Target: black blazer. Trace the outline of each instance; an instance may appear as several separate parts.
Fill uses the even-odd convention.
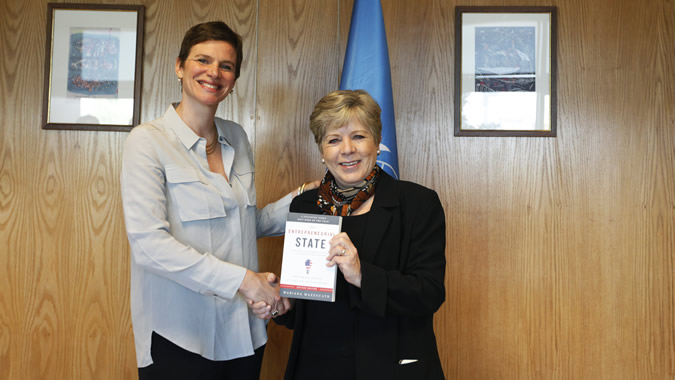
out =
[[[442,205],[435,191],[410,182],[396,180],[382,171],[376,188],[374,201],[369,212],[369,224],[365,233],[366,239],[359,253],[361,261],[362,279],[361,290],[349,284],[349,301],[352,307],[360,311],[357,323],[356,362],[356,379],[444,379],[433,328],[433,315],[445,300],[444,276],[445,272],[445,218]],[[295,330],[286,371],[286,379],[293,379],[299,344],[303,331],[304,306],[306,301],[296,300],[294,309],[285,315],[275,318],[276,322]],[[292,212],[321,213],[316,203],[318,195],[316,189],[304,193],[293,200],[290,208]],[[398,362],[404,359],[417,359],[412,363],[403,365]]]

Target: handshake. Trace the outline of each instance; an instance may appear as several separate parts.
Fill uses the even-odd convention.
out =
[[[286,298],[282,298],[279,293],[279,278],[273,273],[268,272],[264,273],[256,273],[248,269],[239,290],[242,295],[246,298],[248,305],[258,318],[266,320],[282,315],[289,311],[293,306],[292,302]]]

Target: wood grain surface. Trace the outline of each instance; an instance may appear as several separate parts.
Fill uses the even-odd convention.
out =
[[[500,1],[382,0],[391,64],[401,177],[437,190],[447,216],[447,300],[434,319],[442,363],[447,379],[675,379],[675,52],[675,6],[671,0],[536,1],[525,4],[558,6],[558,138],[453,137],[454,9],[455,5],[526,5],[520,1]],[[119,186],[122,149],[127,133],[41,130],[41,113],[47,0],[3,0],[0,7],[0,379],[136,379],[136,365],[129,309],[129,251],[124,228]],[[181,95],[173,67],[184,32],[195,23],[222,18],[244,37],[244,64],[234,94],[224,101],[217,114],[243,124],[255,149],[259,206],[274,201],[303,182],[321,177],[324,168],[308,128],[308,117],[315,102],[338,86],[353,0],[173,0],[105,1],[114,4],[143,4],[146,8],[141,121],[158,118]],[[282,379],[290,343],[290,332],[271,323],[262,379]],[[261,269],[279,272],[282,238],[266,238],[259,241]]]

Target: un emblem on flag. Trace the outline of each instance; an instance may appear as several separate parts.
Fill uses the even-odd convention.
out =
[[[399,176],[396,170],[386,159],[383,159],[379,160],[378,158],[377,163],[378,165],[393,177],[398,180]],[[390,155],[392,153],[390,149],[385,145],[381,143],[380,142],[379,148],[382,153],[386,152]]]

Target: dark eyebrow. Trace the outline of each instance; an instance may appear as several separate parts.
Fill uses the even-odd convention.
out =
[[[194,56],[194,58],[202,58],[215,59],[209,55],[200,53]],[[234,65],[236,64],[232,61],[228,60],[224,60],[224,61],[219,62],[220,64],[225,63],[232,64],[230,65]]]

